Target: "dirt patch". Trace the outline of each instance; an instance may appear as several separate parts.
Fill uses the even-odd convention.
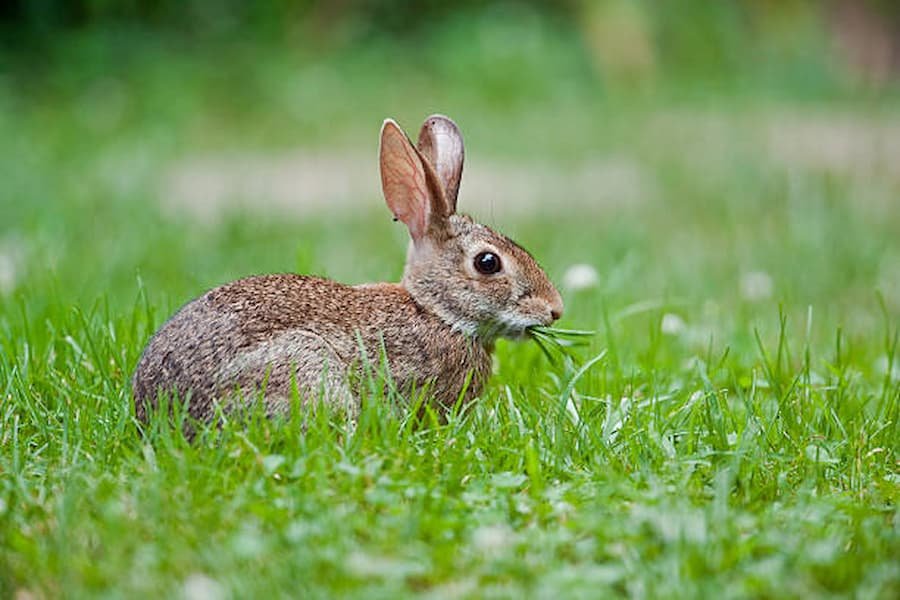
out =
[[[871,196],[867,203],[890,210],[890,190],[900,183],[900,118],[852,113],[779,112],[766,115],[681,112],[661,112],[646,119],[640,144],[653,162],[680,159],[703,170],[706,176],[715,171],[727,177],[734,156],[756,156],[786,171],[825,172],[853,178],[864,178],[870,188],[873,182],[886,193]],[[201,222],[216,222],[224,215],[237,211],[295,218],[376,210],[382,205],[376,155],[357,151],[300,149],[280,154],[241,154],[194,156],[181,160],[164,176],[162,192],[164,210],[175,216],[188,215]],[[571,165],[538,160],[524,162],[469,155],[460,192],[460,209],[481,218],[500,220],[517,216],[577,211],[588,214],[614,212],[659,200],[659,187],[653,169],[634,159],[625,156],[593,155]]]
[[[900,174],[900,119],[879,119],[856,115],[824,115],[781,115],[772,119],[766,128],[768,149],[772,158],[788,166],[853,175],[887,175],[897,179]]]
[[[178,163],[165,178],[163,189],[163,204],[166,211],[176,215],[187,214],[201,221],[214,222],[223,215],[236,210],[297,217],[373,209],[382,203],[376,156],[330,151],[297,150],[286,154],[265,156],[257,154],[195,157]],[[616,157],[591,158],[572,166],[564,167],[538,162],[529,163],[489,160],[470,156],[464,173],[460,196],[461,211],[483,216],[500,217],[575,209],[597,211],[616,209],[640,203],[654,193],[652,177],[635,162]]]

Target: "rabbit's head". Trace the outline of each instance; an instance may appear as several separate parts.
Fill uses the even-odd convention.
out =
[[[419,305],[435,313],[454,328],[490,344],[497,337],[522,337],[530,326],[549,325],[561,316],[563,309],[561,296],[532,256],[515,242],[466,216],[456,214],[456,202],[463,165],[464,147],[458,128],[449,118],[434,114],[423,123],[416,147],[393,120],[386,120],[381,131],[380,163],[383,191],[388,206],[396,218],[406,224],[412,239],[402,283]]]

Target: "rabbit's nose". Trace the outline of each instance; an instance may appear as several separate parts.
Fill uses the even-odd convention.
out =
[[[562,316],[564,308],[563,302],[562,298],[558,292],[555,292],[549,302],[550,313],[552,321],[556,321]]]

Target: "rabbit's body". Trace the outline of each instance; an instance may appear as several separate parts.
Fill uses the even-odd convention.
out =
[[[490,372],[490,354],[496,337],[522,337],[534,325],[549,325],[562,314],[562,298],[533,258],[513,241],[455,211],[463,160],[463,143],[457,127],[448,118],[435,115],[424,121],[416,148],[393,121],[387,120],[382,128],[380,156],[382,187],[389,208],[408,228],[412,240],[402,281],[398,284],[345,285],[321,278],[296,275],[270,275],[246,278],[219,287],[182,307],[151,339],[138,364],[133,381],[137,418],[146,420],[160,393],[175,393],[180,400],[188,399],[190,416],[209,422],[220,403],[225,411],[262,396],[269,414],[283,413],[290,407],[296,391],[303,403],[320,399],[357,410],[362,375],[378,371],[385,357],[391,381],[402,395],[423,390],[433,396],[438,411],[476,396]]]
[[[354,408],[364,361],[377,368],[384,356],[394,384],[401,392],[410,392],[427,384],[440,410],[453,405],[465,387],[467,400],[476,395],[491,369],[489,349],[417,304],[400,284],[371,284],[354,287],[323,279],[291,274],[277,274],[242,279],[214,289],[183,307],[152,338],[134,376],[135,397],[150,400],[161,387],[182,394],[190,393],[188,414],[197,419],[209,421],[219,400],[234,395],[250,399],[263,389],[268,414],[283,413],[289,408],[295,384],[301,399],[321,398]],[[137,403],[137,417],[145,420],[145,404]]]

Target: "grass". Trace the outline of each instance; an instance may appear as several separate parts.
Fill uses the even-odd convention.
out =
[[[176,596],[546,597],[896,597],[900,592],[898,497],[900,252],[896,173],[863,151],[863,171],[774,152],[767,132],[816,116],[867,131],[896,122],[896,105],[857,97],[803,104],[740,96],[705,100],[645,99],[630,106],[578,87],[556,96],[550,68],[524,75],[520,91],[535,93],[511,106],[480,94],[464,72],[442,83],[404,71],[389,90],[358,57],[330,65],[339,74],[366,74],[350,84],[321,66],[301,72],[306,82],[371,100],[360,109],[344,95],[331,101],[292,87],[293,59],[267,53],[265,62],[189,56],[154,49],[97,73],[77,62],[34,74],[29,90],[2,87],[0,119],[0,252],[16,265],[16,281],[0,298],[0,597]],[[405,239],[380,205],[376,180],[359,213],[298,219],[275,212],[229,214],[217,223],[198,223],[159,209],[160,178],[172,164],[206,153],[249,148],[268,153],[296,144],[372,148],[381,117],[397,114],[408,127],[438,107],[458,119],[467,137],[470,165],[498,156],[514,163],[533,158],[562,170],[588,156],[616,157],[638,168],[642,185],[632,204],[607,206],[560,192],[522,217],[493,216],[489,199],[461,195],[460,203],[523,242],[558,282],[572,263],[593,264],[600,281],[583,289],[566,288],[564,329],[598,332],[550,362],[535,343],[500,343],[493,378],[477,404],[442,423],[416,423],[388,398],[371,397],[352,432],[335,416],[319,411],[304,434],[297,422],[250,418],[201,435],[193,444],[158,420],[142,438],[133,419],[128,378],[149,335],[180,304],[213,285],[254,272],[310,271],[350,282],[399,278]],[[247,71],[257,76],[232,97],[213,102]]]

